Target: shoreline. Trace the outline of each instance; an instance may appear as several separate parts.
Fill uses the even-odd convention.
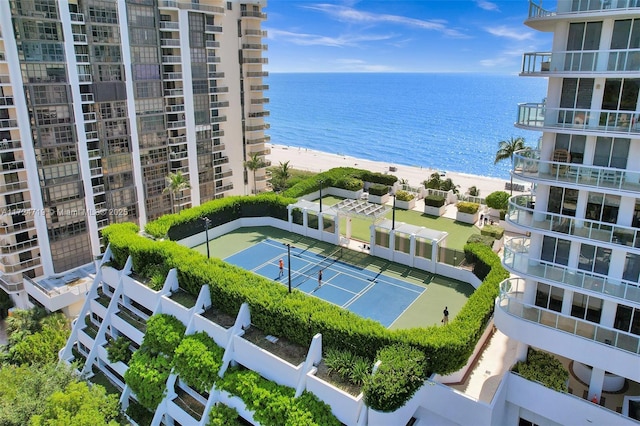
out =
[[[509,191],[505,189],[505,184],[511,182],[507,179],[503,179],[457,172],[440,171],[432,168],[419,166],[410,166],[388,162],[368,160],[339,154],[335,154],[294,146],[288,146],[270,143],[266,145],[271,149],[271,153],[266,157],[271,161],[273,166],[289,161],[289,166],[294,169],[316,172],[323,172],[335,167],[350,167],[361,168],[376,172],[395,175],[400,179],[407,179],[410,185],[415,186],[421,185],[433,172],[440,172],[443,179],[451,178],[454,184],[458,186],[461,194],[466,193],[471,186],[476,186],[480,191],[480,196],[485,197],[495,191]],[[514,190],[513,193],[523,193]],[[514,180],[514,184],[518,181]]]

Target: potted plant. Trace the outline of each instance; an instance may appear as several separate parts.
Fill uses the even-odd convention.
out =
[[[401,209],[408,210],[415,208],[416,196],[412,193],[407,191],[401,190],[396,191],[396,207]]]
[[[479,214],[478,211],[480,206],[478,203],[468,202],[458,202],[457,207],[456,220],[461,222],[473,224],[477,222]]]
[[[368,190],[369,194],[368,201],[372,203],[381,204],[385,204],[389,199],[389,186],[381,184],[374,184],[370,186]]]
[[[428,215],[435,216],[442,216],[445,211],[445,203],[446,201],[444,197],[437,195],[429,195],[424,198],[425,204],[425,208],[424,213]]]

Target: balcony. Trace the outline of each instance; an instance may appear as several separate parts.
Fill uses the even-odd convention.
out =
[[[163,47],[179,47],[180,45],[180,40],[176,38],[177,39],[169,38],[164,38],[160,40],[160,46]]]
[[[3,184],[0,184],[0,193],[3,193],[3,195],[13,192],[23,191],[28,189],[28,184],[25,180],[21,182],[15,182]]]
[[[74,33],[73,36],[73,40],[75,44],[88,44],[87,34],[78,33]]]
[[[516,237],[506,242],[504,246],[503,265],[518,275],[527,277],[553,285],[561,285],[570,288],[577,288],[591,292],[600,296],[606,296],[621,299],[635,303],[640,303],[640,289],[637,282],[613,278],[608,276],[549,262],[538,258],[538,254],[530,253],[530,239],[525,237]]]
[[[248,115],[249,118],[260,118],[270,116],[270,111],[260,111],[258,112],[249,112]]]
[[[535,196],[527,195],[518,195],[510,198],[506,217],[507,221],[521,228],[528,230],[539,230],[567,235],[603,242],[611,245],[629,247],[640,247],[640,229],[624,226],[619,226],[611,223],[592,220],[554,213],[534,211]]]
[[[204,5],[199,3],[195,1],[191,2],[192,1],[181,1],[176,3],[178,3],[178,7],[183,10],[188,10],[206,12],[216,14],[225,14],[225,8],[220,6]]]
[[[38,243],[37,237],[33,237],[32,239],[26,241],[18,242],[9,242],[4,240],[0,241],[0,253],[4,254],[8,254],[17,253],[28,250],[34,247],[37,247]]]
[[[584,73],[590,74],[597,73],[613,73],[636,72],[640,66],[640,49],[612,50],[568,51],[524,53],[521,75],[543,75],[559,73],[569,74]]]
[[[175,104],[173,105],[166,105],[165,108],[165,112],[170,113],[182,112],[186,109],[185,108],[184,104]]]
[[[210,118],[210,122],[213,123],[218,123],[225,122],[227,121],[227,117],[225,116],[211,116]]]
[[[15,283],[8,280],[8,277],[2,276],[0,276],[0,288],[3,290],[8,294],[12,294],[17,293],[23,290],[24,290],[24,286],[22,282],[22,280],[19,282]]]
[[[603,136],[615,136],[638,137],[640,130],[638,126],[638,112],[632,111],[592,110],[565,108],[552,108],[543,103],[526,103],[518,105],[518,114],[516,126],[522,128],[532,130],[544,130],[555,131],[560,129],[569,133],[591,133]]]
[[[78,74],[78,79],[80,83],[91,83],[92,81],[92,75],[90,74]]]
[[[168,121],[167,124],[167,128],[171,129],[178,128],[182,128],[186,127],[186,121],[184,120],[181,120],[177,121]]]
[[[233,172],[229,170],[224,172],[215,174],[214,176],[214,180],[219,180],[227,177],[231,177],[233,174]]]
[[[81,103],[90,103],[94,102],[94,97],[93,93],[82,93],[81,96]]]
[[[1,167],[1,168],[3,172],[7,171],[14,172],[12,171],[22,170],[24,169],[24,165],[23,161],[19,160],[14,160],[16,161],[12,161],[2,162]]]
[[[264,77],[268,77],[269,74],[268,71],[248,71],[250,72],[246,72],[246,77],[255,78]]]
[[[183,96],[183,89],[181,88],[177,89],[165,89],[164,92],[164,96],[172,97]]]
[[[205,43],[205,47],[208,48],[218,48],[220,47],[220,43],[219,41],[211,40],[206,40]]]
[[[245,29],[243,33],[243,35],[248,36],[254,36],[263,37],[267,37],[267,31],[263,30],[253,29]]]
[[[264,44],[259,44],[243,43],[242,45],[242,49],[245,50],[254,50],[267,51],[268,49],[268,45]]]
[[[247,132],[260,131],[265,130],[270,128],[270,124],[266,123],[261,123],[263,124],[253,125],[246,125],[245,127],[245,131]]]
[[[0,85],[9,85],[11,84],[11,80],[9,75],[7,74],[0,74]]]
[[[269,142],[271,138],[267,135],[266,135],[263,137],[251,139],[247,139],[246,142],[247,145],[259,144]]]
[[[250,103],[253,105],[257,105],[266,104],[270,102],[269,98],[252,98]]]
[[[244,57],[242,60],[243,64],[268,64],[268,58],[260,58]]]
[[[244,17],[254,18],[263,19],[267,19],[267,15],[268,14],[257,11],[242,10],[244,11],[241,11],[241,16]]]
[[[215,109],[229,107],[229,101],[217,101],[213,102],[210,102],[210,109]]]
[[[9,129],[18,127],[17,120],[9,119],[4,119],[0,120],[0,128],[7,128]]]
[[[10,261],[2,260],[2,268],[5,273],[10,274],[21,273],[34,268],[40,265],[40,258],[32,259],[21,261],[15,263],[10,263]]]
[[[262,85],[251,85],[250,88],[251,91],[260,91],[269,90],[269,85],[264,84]]]
[[[573,15],[586,12],[600,13],[604,11],[618,11],[623,12],[627,11],[632,12],[636,10],[640,5],[636,0],[578,0],[569,2],[558,2],[558,6],[557,10],[547,10],[536,4],[530,1],[528,17],[530,19],[561,17],[567,18],[566,15]]]
[[[98,140],[98,132],[96,131],[88,131],[85,133],[87,141],[93,141]]]
[[[70,13],[70,18],[72,22],[77,22],[81,23],[85,22],[84,15],[85,14],[79,13],[72,13],[74,12]]]
[[[222,26],[214,25],[205,25],[205,33],[222,33],[223,29]]]
[[[221,79],[225,77],[225,73],[223,72],[209,72],[208,75],[208,79],[212,80]]]
[[[182,80],[182,78],[183,74],[180,72],[172,72],[168,73],[163,73],[163,79],[166,80]]]
[[[207,55],[206,60],[207,63],[219,63],[221,62],[221,58],[219,56],[213,55]]]
[[[494,322],[497,328],[506,335],[528,344],[592,366],[603,368],[612,373],[638,381],[640,377],[640,371],[637,367],[638,354],[640,354],[640,336],[628,333],[546,309],[522,301],[523,293],[516,291],[523,280],[509,279],[501,283],[501,290],[496,305]],[[610,362],[612,356],[617,360],[614,364]]]
[[[550,184],[557,184],[567,187],[574,187],[578,189],[586,187],[593,188],[600,188],[609,192],[613,190],[623,192],[630,192],[635,195],[640,189],[640,173],[621,169],[564,162],[539,160],[540,152],[536,150],[524,150],[514,153],[514,166],[513,175],[528,181],[544,181]]]
[[[227,93],[229,92],[229,88],[226,86],[214,86],[216,87],[211,87],[209,88],[209,92],[210,94]]]
[[[215,158],[213,162],[214,166],[230,163],[229,162],[229,158],[227,157],[221,157],[223,158],[216,159]]]
[[[95,112],[87,112],[83,113],[83,118],[85,122],[94,122],[97,120],[97,116]]]
[[[211,131],[211,135],[209,135],[213,138],[216,138],[224,136],[225,134],[224,130],[218,130],[216,131]]]
[[[12,106],[14,105],[14,101],[13,96],[0,96],[0,106]]]
[[[3,139],[5,140],[0,141],[0,150],[1,152],[5,152],[19,149],[22,147],[21,142],[20,140],[9,140]]]
[[[179,24],[178,22],[166,21],[160,21],[160,30],[171,31],[175,31],[179,30]]]
[[[181,56],[177,55],[162,55],[162,63],[181,63]]]

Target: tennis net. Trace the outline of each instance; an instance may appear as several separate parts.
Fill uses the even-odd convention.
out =
[[[317,275],[318,271],[325,269],[335,262],[342,258],[343,252],[343,247],[339,247],[332,252],[322,260],[314,264],[312,264],[300,270],[296,276],[292,280],[292,287],[297,288],[309,279]]]

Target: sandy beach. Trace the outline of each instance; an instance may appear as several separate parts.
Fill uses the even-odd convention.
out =
[[[427,168],[367,160],[348,156],[323,152],[304,148],[274,144],[269,144],[272,153],[268,156],[274,166],[288,161],[291,168],[316,172],[321,172],[336,167],[353,167],[365,169],[375,172],[390,173],[401,179],[407,179],[410,185],[418,186],[432,174],[438,170]],[[465,194],[470,186],[476,186],[480,191],[480,196],[484,197],[495,191],[505,190],[505,184],[510,180],[445,171],[445,175],[441,179],[451,178],[455,185],[459,185],[460,193]]]

